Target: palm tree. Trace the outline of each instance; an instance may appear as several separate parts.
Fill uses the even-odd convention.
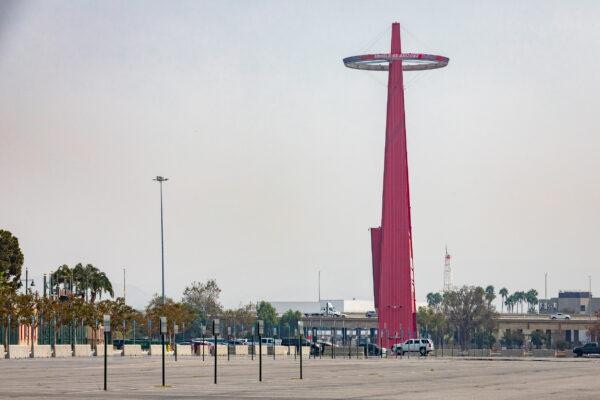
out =
[[[91,292],[91,283],[93,282],[95,275],[100,273],[99,269],[95,267],[91,264],[88,264],[84,267],[82,263],[80,263],[75,266],[74,271],[74,275],[77,282],[78,294],[80,294],[84,299],[88,300],[88,293]]]
[[[485,289],[485,298],[488,303],[488,308],[492,306],[491,305],[492,301],[496,298],[495,291],[495,289],[493,285],[488,285]]]
[[[516,304],[515,294],[512,294],[508,296],[505,302],[507,309],[508,310],[512,313],[514,309],[514,305]]]
[[[79,263],[72,269],[70,269],[66,266],[60,267],[52,276],[56,275],[59,283],[63,282],[61,277],[65,276],[73,280],[77,288],[77,295],[87,300],[89,295],[89,299],[91,303],[95,302],[96,298],[101,298],[103,293],[108,293],[112,298],[114,295],[112,285],[106,274],[91,264],[86,264],[84,268],[83,263]]]
[[[518,291],[514,293],[515,297],[516,300],[521,307],[521,314],[523,314],[523,304],[526,300],[525,292],[521,291]]]
[[[438,309],[443,300],[443,296],[440,293],[436,292],[429,292],[426,297],[428,305],[433,308]]]
[[[56,271],[51,274],[51,279],[53,282],[53,287],[54,285],[57,293],[59,288],[60,284],[63,284],[63,288],[66,290],[68,287],[72,292],[73,280],[74,276],[73,275],[73,271],[68,265],[64,264],[65,265],[60,266]]]
[[[104,272],[100,272],[97,268],[91,275],[88,282],[89,286],[90,294],[90,302],[94,304],[96,297],[101,298],[104,292],[108,293],[112,297],[114,296],[114,292],[110,281]]]
[[[503,308],[506,300],[508,296],[508,290],[504,287],[500,289],[499,293],[502,299],[501,306],[501,312],[503,312]]]
[[[88,288],[86,284],[87,280],[87,273],[86,268],[84,268],[82,263],[78,263],[73,269],[73,278],[76,283],[77,291],[77,295],[85,299],[87,294],[87,290]]]
[[[528,312],[533,312],[535,311],[534,306],[538,304],[538,297],[537,299],[538,294],[537,290],[533,289],[530,289],[529,291],[525,293],[525,295],[528,305]]]

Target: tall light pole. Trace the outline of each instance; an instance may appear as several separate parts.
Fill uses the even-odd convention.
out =
[[[318,273],[318,297],[319,305],[320,307],[321,295],[321,271],[319,268]]]
[[[159,182],[160,188],[160,207],[161,229],[161,261],[162,283],[162,304],[165,305],[165,294],[164,273],[164,235],[163,212],[163,198],[162,194],[163,192],[162,187],[163,183],[169,180],[161,176],[158,176],[152,180]]]
[[[589,319],[591,322],[592,314],[592,302],[591,283],[591,275],[588,276],[589,280],[589,286],[588,303],[588,307]]]
[[[123,267],[123,299],[125,303],[126,301],[126,269],[127,268]]]

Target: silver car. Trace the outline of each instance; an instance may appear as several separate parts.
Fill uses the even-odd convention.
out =
[[[568,320],[572,317],[570,315],[561,313],[555,313],[550,316],[550,319],[555,320]]]

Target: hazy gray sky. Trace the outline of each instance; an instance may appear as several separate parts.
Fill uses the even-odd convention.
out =
[[[107,272],[121,295],[121,267],[127,267],[129,296],[135,305],[145,304],[146,297],[160,290],[159,186],[151,179],[158,174],[171,178],[165,187],[167,295],[178,298],[189,281],[216,278],[223,290],[222,299],[227,307],[258,300],[308,300],[317,298],[317,269],[322,269],[322,296],[330,298],[372,298],[369,227],[378,226],[380,218],[387,74],[344,69],[341,59],[349,55],[388,51],[391,22],[401,22],[403,50],[443,54],[452,60],[446,69],[406,75],[406,97],[417,298],[442,287],[444,245],[453,253],[455,283],[506,286],[512,291],[534,287],[543,295],[544,272],[549,272],[549,291],[587,288],[588,274],[600,285],[598,243],[600,236],[600,141],[598,124],[600,83],[600,3],[595,1],[467,1],[328,1],[2,1],[0,9],[0,226],[19,237],[26,261],[35,278],[63,263],[91,262]]]

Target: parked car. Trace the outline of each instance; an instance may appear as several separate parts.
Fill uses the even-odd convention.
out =
[[[599,347],[597,342],[590,342],[583,345],[585,346],[576,347],[573,349],[573,353],[575,353],[576,357],[580,357],[584,355],[595,354],[600,354],[600,347]]]
[[[550,319],[555,320],[568,320],[572,317],[570,315],[561,313],[555,313],[550,316]]]
[[[368,318],[376,318],[377,316],[377,315],[376,311],[368,311],[365,313],[365,317]]]
[[[434,350],[433,342],[429,339],[417,338],[419,339],[410,339],[400,344],[396,344],[392,347],[392,351],[399,355],[403,355],[408,352],[417,352],[423,356],[427,356],[430,352]]]
[[[274,342],[274,340],[275,339],[271,338],[262,337],[261,339],[262,345],[265,345],[272,346]]]
[[[192,339],[192,344],[195,346],[205,346],[209,347],[214,346],[214,341],[205,340],[199,339]]]
[[[281,345],[286,346],[295,346],[298,350],[299,348],[300,339],[296,338],[283,338],[281,344]],[[301,342],[303,346],[311,346],[312,342],[303,337]]]
[[[364,347],[364,351],[365,355],[370,356],[375,356],[386,355],[387,351],[386,348],[381,348],[377,345],[373,343],[366,343],[359,346]]]
[[[248,345],[248,340],[246,339],[238,339],[232,338],[234,339],[229,339],[228,343],[231,345]]]

